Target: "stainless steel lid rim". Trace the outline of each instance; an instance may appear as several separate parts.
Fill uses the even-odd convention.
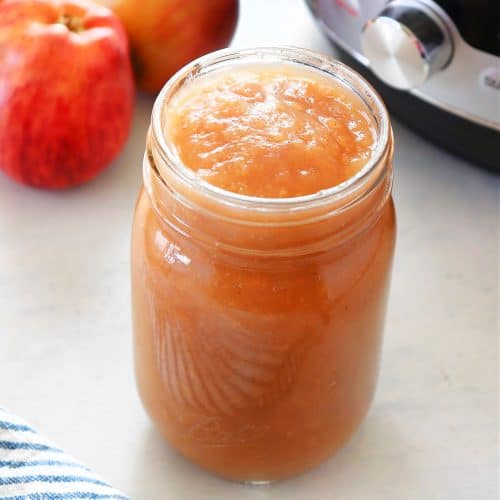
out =
[[[329,38],[364,66],[369,68],[369,60],[361,52],[361,31],[366,22],[376,17],[390,6],[419,8],[441,28],[445,37],[449,37],[451,47],[444,46],[444,50],[438,54],[437,67],[431,68],[435,74],[426,82],[408,90],[413,95],[442,110],[495,131],[500,131],[500,92],[495,85],[497,74],[500,79],[500,58],[472,47],[464,40],[445,11],[432,0],[393,0],[389,3],[385,0],[359,0],[347,2],[357,7],[357,11],[352,9],[348,12],[343,6],[346,2],[335,0],[308,0],[308,4],[323,30]],[[447,50],[453,53],[448,65]],[[427,76],[425,70],[422,75]]]

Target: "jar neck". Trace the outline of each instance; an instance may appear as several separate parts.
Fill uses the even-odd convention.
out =
[[[205,245],[232,253],[260,256],[295,256],[321,252],[343,244],[368,228],[378,219],[390,195],[392,187],[392,141],[380,163],[357,188],[320,206],[305,210],[276,213],[272,211],[244,210],[201,197],[196,191],[187,192],[172,179],[165,179],[159,173],[152,146],[150,143],[144,159],[144,174],[145,186],[154,209],[163,222],[181,235]]]
[[[143,168],[145,187],[155,211],[162,221],[184,237],[221,251],[256,256],[296,256],[319,252],[340,245],[356,236],[376,221],[390,196],[392,185],[392,169],[393,141],[387,113],[379,97],[366,81],[347,67],[324,56],[301,49],[283,48],[272,48],[241,51],[221,51],[193,62],[173,77],[160,93],[153,110],[152,123],[148,136]],[[274,62],[304,65],[314,68],[351,87],[366,104],[376,128],[376,146],[367,165],[354,176],[341,184],[311,195],[292,198],[262,198],[246,196],[226,191],[204,182],[182,164],[164,135],[164,111],[170,100],[183,85],[218,69],[221,65],[225,68],[238,64],[269,59]]]

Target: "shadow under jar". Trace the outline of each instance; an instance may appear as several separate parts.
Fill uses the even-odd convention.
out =
[[[281,47],[218,52],[201,58],[181,70],[167,83],[155,103],[144,162],[144,187],[137,202],[132,239],[132,290],[136,379],[143,404],[163,436],[186,457],[210,471],[230,479],[253,482],[270,481],[305,471],[331,456],[354,433],[368,410],[376,383],[395,238],[395,216],[392,198],[392,134],[387,112],[377,93],[356,73],[341,63],[310,51]],[[280,68],[298,68],[320,78],[327,78],[359,97],[374,125],[373,153],[362,168],[343,183],[311,194],[292,198],[262,198],[237,194],[212,185],[182,164],[165,130],[166,114],[177,93],[221,71],[233,71],[245,65]]]

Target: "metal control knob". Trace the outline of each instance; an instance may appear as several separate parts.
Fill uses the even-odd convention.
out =
[[[438,14],[422,1],[416,0],[396,0],[389,3],[379,16],[367,22],[363,29],[361,37],[362,47],[364,54],[367,58],[374,73],[387,84],[396,88],[405,90],[416,87],[422,84],[434,73],[443,69],[451,61],[453,50],[453,43],[448,29]]]

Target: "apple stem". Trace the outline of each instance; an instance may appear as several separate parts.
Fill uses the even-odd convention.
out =
[[[61,15],[57,22],[64,25],[71,31],[77,33],[84,31],[84,26],[81,18],[74,16],[65,15]]]

